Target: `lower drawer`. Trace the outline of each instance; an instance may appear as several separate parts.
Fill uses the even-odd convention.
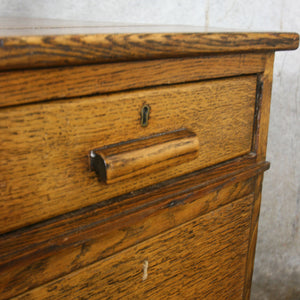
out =
[[[196,299],[242,299],[244,285],[251,213],[254,196],[251,194],[159,235],[86,267],[30,291],[18,297],[18,299],[58,299],[62,298],[75,299]]]

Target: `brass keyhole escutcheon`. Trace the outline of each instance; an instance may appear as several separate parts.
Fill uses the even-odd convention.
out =
[[[149,117],[150,111],[150,106],[147,104],[143,105],[143,106],[141,110],[141,125],[142,127],[146,127],[148,124]]]

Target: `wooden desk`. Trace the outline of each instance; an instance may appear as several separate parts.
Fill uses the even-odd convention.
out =
[[[2,19],[0,34],[0,158],[0,298],[35,299],[132,299],[249,299],[254,258],[263,174],[270,164],[265,161],[274,51],[297,49],[299,36],[293,33],[266,33],[208,32],[194,27],[118,26],[35,20],[21,20]]]

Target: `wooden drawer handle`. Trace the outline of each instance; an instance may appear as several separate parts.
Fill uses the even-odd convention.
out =
[[[139,175],[144,174],[149,174],[155,171],[178,165],[191,160],[197,157],[199,152],[199,142],[197,136],[192,132],[183,128],[181,130],[149,137],[108,146],[90,151],[90,169],[95,171],[101,179],[107,183],[113,183]]]

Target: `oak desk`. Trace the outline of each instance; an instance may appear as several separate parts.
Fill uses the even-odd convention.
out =
[[[293,33],[266,33],[208,32],[194,27],[118,26],[71,22],[1,19],[0,34],[0,256],[0,298],[33,299],[180,299],[249,299],[257,231],[263,173],[270,165],[265,161],[274,51],[298,48],[298,35]]]

